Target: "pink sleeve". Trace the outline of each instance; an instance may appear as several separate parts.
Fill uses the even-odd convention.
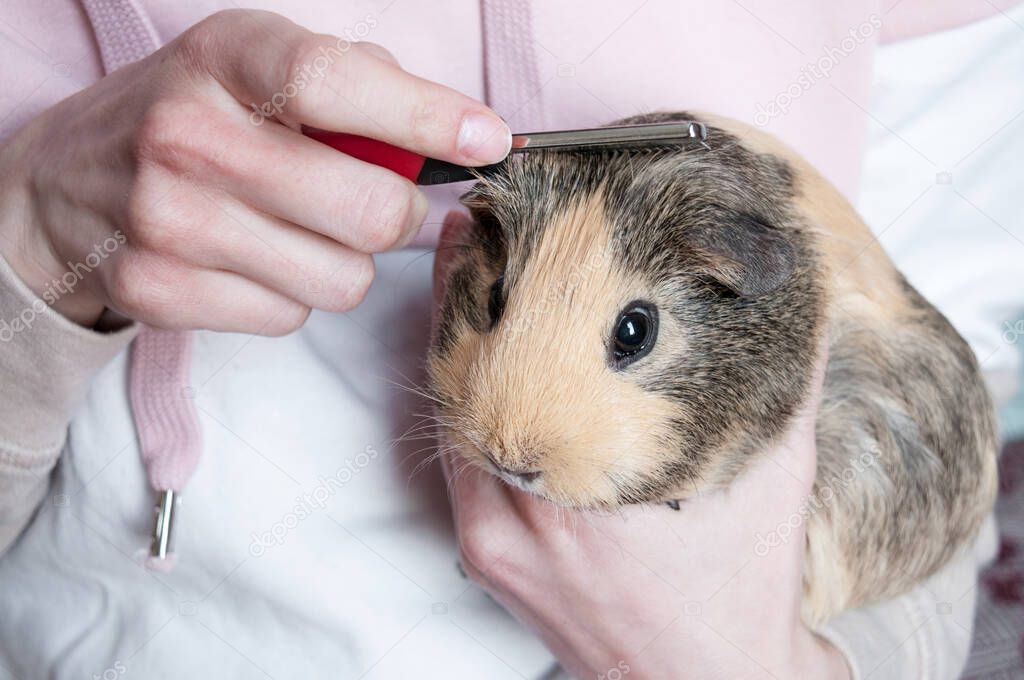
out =
[[[951,29],[1001,13],[1019,4],[1020,0],[994,0],[978,1],[956,0],[882,0],[882,28],[881,41],[887,44],[932,33]]]

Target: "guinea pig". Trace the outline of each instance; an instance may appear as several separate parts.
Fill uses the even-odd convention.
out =
[[[995,500],[997,447],[993,408],[971,349],[944,317],[905,280],[847,200],[804,160],[766,133],[728,119],[682,112],[639,116],[617,124],[697,120],[706,126],[708,143],[639,150],[539,151],[515,155],[463,196],[475,224],[448,273],[427,364],[429,387],[446,434],[463,456],[509,483],[562,505],[580,509],[613,508],[621,504],[675,502],[729,484],[752,458],[784,432],[806,397],[820,346],[830,350],[816,425],[818,457],[815,497],[856,461],[866,461],[841,492],[808,517],[802,618],[815,627],[840,612],[906,591],[938,569],[971,541]]]

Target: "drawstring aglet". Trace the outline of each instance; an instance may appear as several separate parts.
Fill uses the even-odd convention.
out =
[[[167,558],[173,548],[173,535],[174,513],[179,498],[175,491],[169,489],[160,492],[155,510],[155,523],[150,553],[150,557],[162,560]]]

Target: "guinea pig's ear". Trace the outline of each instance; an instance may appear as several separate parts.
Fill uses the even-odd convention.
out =
[[[796,267],[796,249],[782,231],[763,222],[754,216],[744,213],[732,212],[725,219],[698,229],[690,235],[691,245],[704,259],[707,272],[739,296],[754,297],[770,293],[786,281]]]

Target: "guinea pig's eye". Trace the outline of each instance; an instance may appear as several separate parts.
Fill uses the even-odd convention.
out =
[[[611,340],[611,359],[616,368],[623,368],[647,355],[655,344],[658,328],[658,317],[656,307],[649,303],[638,301],[628,304],[616,322]]]
[[[490,317],[492,327],[497,324],[501,316],[505,303],[503,295],[504,279],[504,275],[501,275],[493,284],[489,292],[488,310]]]

